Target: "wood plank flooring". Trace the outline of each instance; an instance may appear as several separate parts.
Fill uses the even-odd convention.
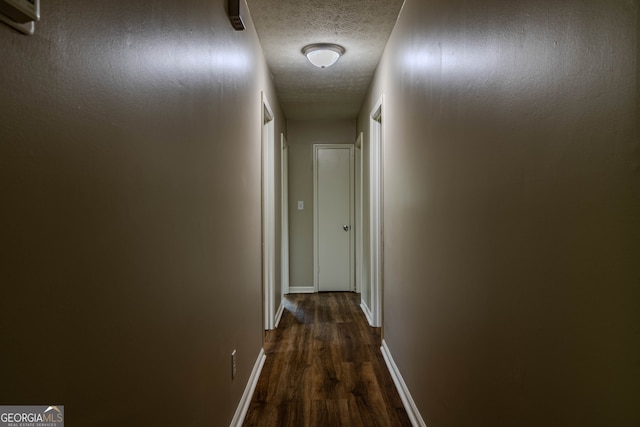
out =
[[[370,328],[359,306],[360,295],[354,293],[330,292],[315,294],[298,294],[286,296],[285,310],[278,329],[267,332],[265,344],[266,360],[243,426],[295,427],[372,426],[412,426],[381,354],[379,328]]]

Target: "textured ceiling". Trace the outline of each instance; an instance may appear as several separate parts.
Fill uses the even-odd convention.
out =
[[[246,0],[273,77],[280,102],[288,119],[319,119],[356,118],[382,52],[400,11],[404,0]],[[334,66],[325,69],[315,68],[300,51],[304,46],[313,43],[337,43],[347,50]]]

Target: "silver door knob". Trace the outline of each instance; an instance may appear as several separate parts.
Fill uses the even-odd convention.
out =
[[[343,227],[344,231],[349,231],[351,227],[348,225],[344,225]]]

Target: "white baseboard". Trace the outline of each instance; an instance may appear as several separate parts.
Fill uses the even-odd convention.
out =
[[[276,313],[275,318],[274,328],[277,328],[282,317],[284,310],[284,305],[282,299]]]
[[[372,314],[369,308],[364,302],[362,300],[360,306],[370,326],[374,327],[372,319],[373,319]]]
[[[314,293],[315,291],[314,286],[290,286],[289,291],[290,294],[301,293]]]
[[[383,357],[386,363],[408,415],[414,427],[426,427],[426,424],[423,419],[416,406],[397,366],[394,361],[386,342],[383,339],[381,349]]]
[[[264,364],[266,357],[263,349],[261,349],[243,394],[232,421],[229,427],[241,427],[243,424],[254,392]]]

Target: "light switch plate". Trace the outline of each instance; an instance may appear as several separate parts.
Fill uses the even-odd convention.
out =
[[[298,201],[297,205],[297,209],[300,210],[304,210],[304,201]]]

